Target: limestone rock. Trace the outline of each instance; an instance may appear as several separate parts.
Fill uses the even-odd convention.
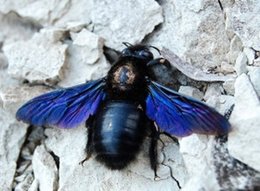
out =
[[[206,0],[206,1],[199,0],[191,2],[187,0],[183,1],[178,1],[170,0],[168,1],[162,1],[162,5],[165,17],[165,21],[157,32],[153,33],[148,40],[149,43],[160,48],[163,46],[174,52],[180,57],[186,61],[197,66],[197,67],[205,69],[216,66],[226,59],[226,55],[229,50],[229,39],[225,32],[225,21],[221,10],[217,1]]]
[[[260,76],[260,67],[248,67],[249,72],[248,73],[250,80],[255,90],[259,97],[260,97],[260,82],[259,84]]]
[[[99,78],[104,77],[110,67],[103,53],[103,48],[104,44],[103,39],[91,32],[85,29],[84,29],[77,33],[71,32],[72,41],[67,42],[68,46],[68,61],[67,66],[63,68],[64,74],[67,77],[58,84],[61,86],[67,86],[65,87],[76,85],[81,83],[85,83],[87,81]]]
[[[246,64],[247,66],[247,58],[245,54],[244,53],[240,53],[236,60],[235,68],[237,75],[239,75],[243,73],[246,73],[247,71]]]
[[[235,107],[230,119],[233,129],[233,130],[230,134],[228,143],[228,147],[230,154],[245,163],[257,170],[260,171],[260,146],[259,148],[260,141],[258,136],[260,132],[259,128],[260,124],[260,120],[259,116],[260,110],[260,104],[259,99],[248,77],[244,74],[243,74],[237,78],[235,85]]]
[[[163,21],[161,8],[156,1],[150,0],[138,0],[136,1],[132,0],[126,1],[122,0],[118,1],[108,0],[100,0],[95,2],[93,8],[91,12],[91,19],[94,24],[94,32],[106,39],[105,44],[109,47],[119,50],[123,48],[122,42],[139,43],[143,40],[145,36],[153,31],[155,26],[159,24]]]
[[[203,98],[203,94],[199,89],[189,86],[180,86],[179,90],[178,91],[179,93],[193,97],[199,100],[201,100]]]
[[[9,74],[18,78],[25,79],[30,82],[47,83],[53,82],[54,83],[62,79],[62,75],[61,70],[62,66],[66,63],[66,52],[67,46],[58,41],[62,39],[62,32],[58,31],[52,31],[44,30],[39,33],[35,34],[33,38],[28,41],[21,41],[11,44],[4,46],[4,51],[7,57],[9,64],[8,70]]]
[[[33,170],[35,178],[39,183],[39,190],[51,191],[56,190],[57,190],[58,186],[58,174],[57,167],[54,160],[51,155],[47,152],[43,145],[41,145],[36,148],[34,152],[32,162],[33,166]]]
[[[0,175],[1,179],[0,180],[0,186],[2,190],[11,190],[12,188],[13,178],[15,174],[17,164],[16,162],[19,156],[20,152],[20,150],[24,142],[27,129],[26,125],[21,123],[18,123],[14,117],[13,113],[4,110],[0,106],[0,127],[1,125],[0,132],[0,169],[1,167]]]
[[[260,22],[259,11],[260,13],[260,2],[258,1],[250,1],[242,0],[240,1],[235,1],[232,6],[226,9],[225,8],[226,16],[226,30],[233,31],[241,40],[244,46],[253,48],[256,50],[260,50],[260,38],[259,34]]]

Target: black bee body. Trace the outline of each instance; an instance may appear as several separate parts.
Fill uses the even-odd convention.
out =
[[[132,161],[133,161],[141,146],[147,132],[147,127],[150,124],[148,119],[143,111],[144,105],[144,99],[147,93],[146,90],[147,83],[146,82],[145,76],[147,76],[147,70],[144,70],[145,65],[141,60],[130,56],[125,57],[121,57],[112,67],[108,73],[108,76],[106,82],[106,90],[108,93],[109,99],[104,103],[102,105],[96,114],[95,119],[92,123],[87,126],[92,127],[92,131],[89,131],[89,138],[91,141],[88,147],[92,147],[91,152],[95,152],[97,160],[101,162],[111,169],[120,169],[124,168]]]
[[[96,159],[104,164],[108,167],[112,169],[121,169],[128,165],[135,157],[140,148],[145,136],[146,128],[145,120],[146,120],[145,115],[138,106],[134,102],[130,102],[125,100],[108,101],[97,114],[95,122],[93,125],[93,137],[92,142],[94,151],[97,154]]]

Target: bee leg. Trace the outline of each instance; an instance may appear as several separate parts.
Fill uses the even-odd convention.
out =
[[[85,162],[90,158],[93,152],[92,137],[93,132],[92,128],[93,122],[93,118],[91,118],[86,122],[86,126],[88,130],[88,138],[86,148],[86,158],[79,163],[79,164],[83,165],[84,163]]]
[[[154,179],[156,180],[160,178],[157,174],[158,158],[157,145],[159,137],[159,135],[160,135],[155,126],[156,125],[153,125],[152,130],[151,137],[151,141],[149,151],[149,155],[151,167],[154,171],[154,177],[155,175]]]

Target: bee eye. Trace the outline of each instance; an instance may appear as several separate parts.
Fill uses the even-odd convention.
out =
[[[131,55],[131,51],[127,48],[126,48],[122,50],[122,54],[123,56],[127,56]]]
[[[142,50],[138,52],[138,55],[146,59],[153,59],[153,55],[150,51],[146,50]]]

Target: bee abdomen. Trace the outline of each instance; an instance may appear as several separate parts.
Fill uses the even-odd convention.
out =
[[[135,157],[139,150],[144,138],[145,129],[144,120],[145,120],[143,112],[133,103],[124,101],[112,101],[107,103],[98,115],[95,127],[94,126],[93,143],[94,149],[97,155],[96,159],[104,163],[108,167],[112,169],[121,169],[127,166]]]

